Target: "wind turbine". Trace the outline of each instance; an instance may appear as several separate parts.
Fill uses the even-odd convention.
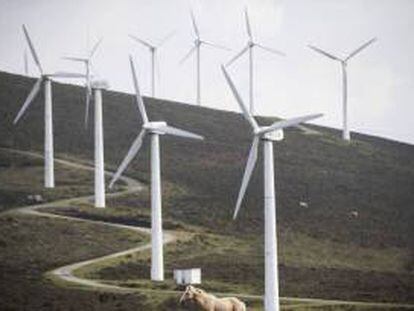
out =
[[[71,56],[63,57],[63,59],[83,63],[85,67],[86,83],[85,85],[86,89],[86,97],[85,118],[85,126],[86,128],[88,122],[89,116],[89,110],[90,102],[92,95],[92,90],[91,86],[92,78],[92,60],[99,46],[101,45],[103,38],[100,38],[95,44],[88,54],[82,57],[75,57]]]
[[[95,174],[94,179],[95,203],[95,207],[100,208],[105,208],[105,188],[104,155],[104,147],[102,107],[102,90],[105,90],[109,88],[109,84],[103,80],[98,81],[94,81],[91,83],[91,87],[94,99],[94,146]]]
[[[226,66],[228,66],[235,62],[238,59],[247,52],[249,53],[249,110],[252,115],[256,114],[255,113],[254,100],[254,87],[253,89],[254,80],[253,76],[254,72],[253,56],[254,48],[256,47],[276,55],[285,56],[283,52],[270,48],[259,43],[255,40],[253,36],[249,17],[247,7],[244,11],[244,15],[246,27],[246,30],[248,38],[246,46],[231,59],[227,62]]]
[[[151,54],[151,96],[155,98],[155,90],[156,86],[155,83],[155,79],[156,53],[161,46],[167,41],[169,40],[174,33],[175,32],[171,32],[165,37],[156,45],[149,43],[149,42],[137,37],[133,35],[129,35],[130,39],[131,38],[142,45],[148,48]]]
[[[343,131],[342,136],[343,140],[350,141],[350,132],[348,122],[348,109],[347,98],[348,88],[347,83],[348,85],[347,78],[347,65],[348,61],[359,53],[377,40],[377,38],[373,38],[360,46],[352,52],[348,54],[348,56],[342,59],[317,47],[312,45],[308,45],[308,47],[317,52],[335,61],[337,61],[341,64],[342,78],[342,89],[343,127]]]
[[[196,81],[197,89],[196,87],[197,94],[196,101],[197,105],[201,105],[201,61],[200,56],[201,48],[202,44],[225,50],[229,50],[228,48],[208,41],[201,39],[200,33],[194,14],[192,10],[190,10],[191,19],[194,32],[195,36],[194,45],[182,59],[180,62],[180,64],[187,60],[196,50]]]
[[[52,78],[84,78],[85,76],[77,73],[61,72],[57,72],[50,74],[44,73],[40,61],[26,27],[27,26],[23,25],[23,31],[32,56],[40,73],[40,77],[36,82],[14,120],[14,125],[18,122],[28,108],[36,97],[43,84],[44,90],[44,98],[45,102],[44,115],[45,119],[44,142],[44,154],[45,160],[44,164],[45,168],[44,177],[44,184],[46,188],[54,188],[55,184],[54,178],[53,139],[52,101]]]
[[[156,121],[158,122],[149,121],[139,88],[135,68],[132,57],[130,55],[130,63],[134,85],[136,93],[136,99],[139,111],[143,121],[142,129],[131,146],[128,152],[111,181],[109,187],[111,188],[115,182],[120,176],[138,152],[142,144],[146,134],[150,134],[151,140],[151,234],[152,244],[151,267],[151,280],[156,281],[164,281],[163,248],[161,198],[161,186],[160,157],[159,136],[165,134],[200,140],[204,139],[202,136],[167,125],[165,121]]]
[[[259,126],[256,121],[243,102],[237,90],[224,66],[222,66],[222,70],[229,86],[243,113],[253,130],[253,139],[242,182],[237,201],[233,219],[237,217],[244,195],[257,160],[259,142],[263,141],[264,165],[264,192],[265,236],[265,293],[264,297],[265,311],[279,311],[278,267],[277,250],[276,211],[274,173],[273,142],[279,140],[283,139],[283,128],[295,126],[300,123],[320,117],[321,114],[310,115],[292,119],[279,121],[274,123],[269,126]]]

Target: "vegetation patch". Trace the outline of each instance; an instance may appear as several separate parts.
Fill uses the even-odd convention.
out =
[[[17,207],[25,205],[37,204],[47,202],[52,202],[58,199],[70,198],[84,196],[93,192],[93,172],[81,170],[57,164],[55,168],[56,189],[45,189],[43,186],[43,160],[23,155],[17,154],[0,149],[0,180],[3,180],[0,184],[0,212]]]

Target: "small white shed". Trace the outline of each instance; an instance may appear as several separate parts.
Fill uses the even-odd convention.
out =
[[[201,269],[199,268],[193,268],[189,269],[175,269],[174,272],[174,279],[177,285],[182,285],[201,284]]]

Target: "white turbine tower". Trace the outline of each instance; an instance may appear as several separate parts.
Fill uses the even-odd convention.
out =
[[[343,131],[342,136],[343,140],[350,141],[350,133],[348,121],[348,106],[347,102],[348,88],[347,83],[348,85],[347,78],[347,63],[351,58],[355,56],[359,53],[377,40],[377,38],[373,38],[360,46],[352,52],[348,54],[348,56],[342,59],[317,47],[310,45],[308,47],[317,52],[335,61],[337,61],[341,64],[342,78],[342,92],[343,126]]]
[[[130,55],[130,63],[134,85],[136,93],[136,99],[143,122],[141,131],[133,143],[128,152],[111,181],[109,187],[111,188],[116,180],[120,177],[123,172],[138,152],[142,144],[144,138],[147,133],[151,135],[151,241],[152,245],[151,264],[151,280],[156,281],[164,281],[163,247],[162,224],[161,193],[160,151],[159,142],[159,136],[164,134],[202,140],[204,137],[180,129],[169,126],[166,122],[162,121],[153,122],[149,121],[143,101],[140,92],[136,75],[135,68],[132,57]]]
[[[151,54],[151,96],[155,98],[155,91],[156,87],[155,76],[156,56],[158,49],[168,41],[174,33],[172,32],[162,39],[157,45],[149,43],[149,42],[137,37],[133,35],[128,36],[137,42],[148,48]]]
[[[102,101],[102,90],[108,89],[109,86],[107,82],[103,80],[99,81],[93,81],[91,84],[92,91],[94,99],[94,147],[95,173],[94,180],[95,202],[95,208],[105,208],[105,183],[104,160],[104,141],[103,124]]]
[[[85,67],[86,83],[85,85],[86,89],[86,95],[85,118],[85,126],[86,128],[88,122],[89,116],[89,110],[90,102],[92,95],[92,89],[91,85],[92,81],[92,68],[93,70],[92,61],[93,57],[95,54],[98,48],[102,42],[103,38],[100,38],[95,44],[88,54],[82,57],[71,57],[73,56],[63,57],[63,59],[64,59],[72,61],[79,62],[83,63]]]
[[[287,127],[295,126],[300,123],[320,117],[322,114],[317,114],[286,120],[276,122],[269,126],[259,126],[256,121],[243,102],[224,66],[222,66],[222,70],[235,98],[243,112],[244,116],[253,128],[253,139],[242,182],[238,197],[234,214],[234,219],[237,217],[242,201],[257,159],[259,142],[263,141],[264,165],[264,210],[265,232],[265,292],[264,299],[265,311],[279,311],[279,306],[278,263],[277,254],[276,208],[274,174],[273,140],[274,141],[283,139],[283,129]]]
[[[44,74],[40,61],[25,25],[23,25],[23,31],[33,58],[40,72],[40,77],[36,82],[14,120],[14,124],[16,124],[36,97],[43,84],[44,90],[44,115],[45,119],[44,142],[44,184],[46,188],[54,188],[55,184],[54,173],[54,161],[53,130],[52,107],[52,78],[84,78],[85,76],[77,73],[61,72],[57,72],[50,74]]]
[[[253,64],[254,59],[253,55],[254,47],[256,47],[271,53],[283,56],[286,56],[283,52],[270,48],[259,43],[254,40],[250,22],[247,7],[244,12],[244,15],[248,40],[246,46],[231,59],[225,64],[228,66],[235,62],[238,59],[247,52],[249,53],[249,110],[252,115],[256,114],[255,113],[254,100],[254,62]]]
[[[201,57],[200,53],[201,49],[202,44],[225,50],[229,50],[228,48],[208,41],[201,39],[199,29],[192,10],[190,12],[194,32],[195,36],[194,45],[183,58],[180,62],[181,64],[186,60],[192,55],[195,50],[196,52],[196,93],[197,91],[196,97],[196,101],[197,105],[201,105]]]

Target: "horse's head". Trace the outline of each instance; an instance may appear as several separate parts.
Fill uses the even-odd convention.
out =
[[[196,295],[201,293],[201,290],[194,287],[190,285],[188,285],[185,290],[185,291],[181,297],[179,302],[180,302],[181,305],[183,302],[190,301],[195,299]]]

